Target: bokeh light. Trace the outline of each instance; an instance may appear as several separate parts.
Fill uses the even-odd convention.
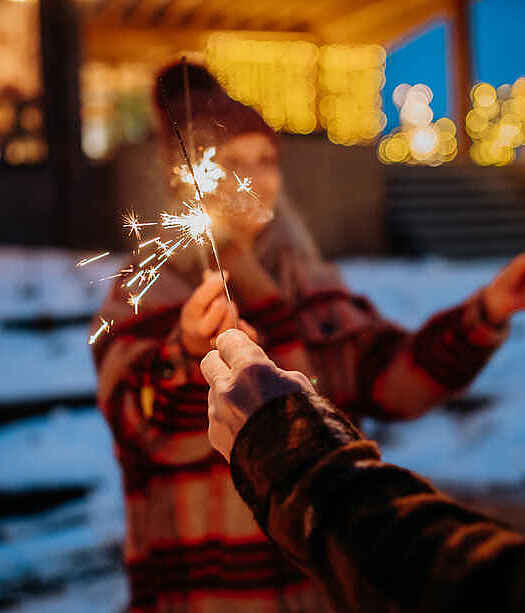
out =
[[[207,66],[231,97],[256,109],[273,129],[303,134],[307,134],[321,127],[326,129],[329,139],[335,143],[351,145],[371,142],[384,128],[387,119],[382,111],[381,90],[384,86],[386,51],[378,45],[363,45],[359,46],[333,45],[319,47],[312,42],[273,40],[249,40],[232,34],[218,33],[209,37],[206,49]]]
[[[466,116],[466,129],[473,141],[470,151],[471,158],[477,164],[484,166],[494,165],[499,166],[507,165],[515,160],[517,149],[525,144],[525,77],[520,77],[513,85],[503,84],[496,89],[488,83],[479,83],[474,86],[471,92],[472,108]]]
[[[328,138],[334,143],[346,145],[362,144],[371,142],[382,132],[386,124],[386,117],[382,110],[381,92],[385,82],[385,70],[386,52],[380,45],[345,46],[339,45],[321,46],[319,61],[319,122],[327,131]]]
[[[208,68],[231,97],[256,109],[267,123],[274,129],[306,134],[313,131],[317,125],[316,98],[316,87],[319,49],[314,43],[302,41],[248,40],[235,35],[218,33],[209,37],[206,49],[206,60]]]
[[[453,160],[457,154],[456,126],[450,118],[442,117],[432,124],[433,112],[430,106],[433,96],[432,90],[426,84],[417,84],[413,86],[404,83],[399,85],[394,89],[393,96],[394,103],[399,110],[401,126],[381,140],[378,147],[378,157],[385,164],[401,163],[414,164],[422,164],[434,166]]]

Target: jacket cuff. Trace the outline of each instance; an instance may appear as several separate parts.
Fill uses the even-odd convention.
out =
[[[299,479],[325,456],[353,441],[364,439],[362,434],[341,414],[332,408],[327,401],[314,394],[302,392],[274,400],[252,415],[240,431],[233,446],[230,462],[233,481],[240,495],[252,510],[261,528],[266,531],[270,496],[283,501],[290,493]]]

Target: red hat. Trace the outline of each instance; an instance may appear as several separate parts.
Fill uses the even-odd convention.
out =
[[[191,105],[192,127],[193,139],[197,150],[211,146],[217,146],[242,133],[262,132],[277,143],[277,136],[273,129],[269,127],[255,110],[231,99],[215,79],[202,64],[183,59],[166,67],[158,74],[154,89],[154,99],[162,130],[162,138],[169,151],[170,163],[180,163],[182,154],[168,112],[168,104],[170,114],[177,122],[188,148],[189,140],[187,114],[184,85],[184,65],[186,63]]]

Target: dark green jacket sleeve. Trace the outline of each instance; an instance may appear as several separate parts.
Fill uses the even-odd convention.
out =
[[[235,485],[262,528],[298,566],[313,576],[324,586],[337,609],[343,611],[392,611],[464,613],[470,611],[505,613],[525,612],[525,539],[500,525],[451,501],[423,479],[407,470],[382,462],[378,448],[320,397],[299,394],[273,401],[251,417],[237,437],[231,459],[231,469]]]

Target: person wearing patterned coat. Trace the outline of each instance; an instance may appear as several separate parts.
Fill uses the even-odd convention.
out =
[[[344,285],[335,267],[324,262],[283,192],[279,170],[277,138],[255,111],[231,100],[204,67],[191,62],[188,66],[193,118],[193,136],[198,157],[206,146],[216,146],[215,160],[226,170],[226,177],[206,200],[236,308],[230,309],[223,295],[219,274],[201,270],[196,249],[177,254],[163,267],[161,277],[142,300],[138,316],[130,311],[127,291],[116,281],[98,315],[115,322],[110,334],[99,339],[93,349],[98,375],[98,403],[111,429],[123,477],[127,524],[124,553],[131,594],[130,611],[137,613],[248,611],[254,613],[330,611],[330,605],[312,581],[288,563],[262,532],[234,488],[227,464],[208,442],[207,386],[198,366],[216,336],[238,320],[240,328],[256,339],[282,368],[306,372],[318,391],[355,420],[367,414],[385,420],[414,418],[468,386],[507,335],[506,323],[496,319],[497,301],[484,289],[457,306],[438,314],[417,331],[408,331],[385,319],[368,300]],[[185,118],[182,65],[178,62],[161,72],[154,94],[169,169],[183,163],[172,133],[166,103],[189,141]],[[238,191],[232,171],[252,178],[258,200]],[[172,196],[179,201],[191,195],[172,173]]]

